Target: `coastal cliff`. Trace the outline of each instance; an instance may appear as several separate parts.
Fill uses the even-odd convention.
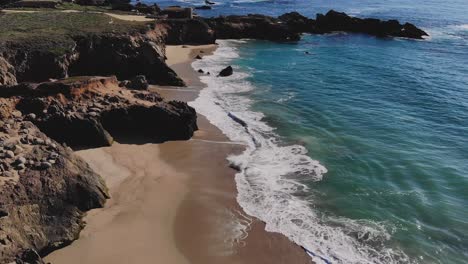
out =
[[[103,14],[62,13],[56,12],[43,12],[31,14],[0,14],[0,24],[5,25],[0,31],[0,84],[13,84],[21,82],[40,82],[72,76],[95,75],[116,75],[120,80],[129,79],[138,75],[145,75],[150,83],[163,85],[184,86],[184,82],[165,63],[165,31],[156,29],[154,25],[141,22],[131,22],[114,20]],[[31,23],[29,32],[24,32],[21,25]]]
[[[52,83],[18,86],[0,86],[1,123],[0,142],[1,173],[0,182],[0,234],[1,262],[20,261],[31,263],[40,263],[40,257],[55,249],[67,245],[77,238],[83,226],[82,218],[85,211],[103,206],[108,196],[105,185],[100,176],[91,170],[86,163],[76,156],[71,149],[59,143],[64,143],[75,148],[107,146],[113,144],[113,138],[118,138],[120,142],[142,143],[189,139],[197,128],[195,111],[185,103],[174,101],[165,102],[158,94],[146,91],[134,91],[121,86],[115,77],[81,77],[61,80]]]
[[[165,62],[165,44],[214,44],[216,39],[234,39],[247,38],[278,41],[298,41],[303,33],[321,34],[336,31],[364,33],[382,37],[393,36],[419,39],[428,34],[411,24],[401,24],[397,21],[352,18],[343,13],[331,11],[324,15],[320,15],[314,20],[293,12],[276,18],[262,15],[230,16],[213,18],[159,19],[154,22],[129,22],[111,18],[105,14],[52,12],[12,14],[0,14],[0,87],[0,243],[0,262],[41,263],[41,257],[53,250],[67,245],[77,238],[84,224],[82,218],[86,211],[103,206],[109,195],[101,178],[69,148],[77,149],[110,146],[114,141],[137,144],[190,139],[197,128],[197,116],[195,110],[183,102],[166,100],[157,94],[146,91],[147,85],[132,85],[130,79],[147,80],[150,84],[181,86],[186,84]],[[144,90],[129,89],[137,87]]]

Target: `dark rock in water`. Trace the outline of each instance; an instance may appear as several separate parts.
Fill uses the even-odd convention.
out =
[[[201,6],[196,6],[195,9],[200,10],[211,10],[212,8],[212,7],[208,5],[205,5]]]
[[[369,18],[365,19],[347,16],[347,14],[338,12],[331,10],[326,15],[318,14],[316,19],[316,23],[314,33],[326,33],[336,31],[354,32],[359,33],[364,33],[381,37],[391,36],[398,37],[405,37],[410,38],[421,39],[428,34],[420,29],[409,23],[402,25],[396,20],[380,21],[382,20]]]
[[[286,23],[287,25],[292,31],[300,33],[306,32],[308,33],[313,32],[315,25],[315,21],[304,16],[297,12],[289,12],[291,13],[286,13],[278,17],[278,19]]]
[[[215,3],[208,0],[205,0],[205,4],[210,5],[215,5]]]
[[[201,19],[195,18],[197,19],[172,19],[160,20],[158,21],[159,25],[165,29],[167,33],[166,38],[166,44],[171,45],[191,44],[195,45],[206,44],[215,44],[215,37],[214,30],[206,23]]]
[[[204,73],[204,72],[201,68],[200,70],[199,68],[198,73]]]
[[[198,54],[195,58],[195,59],[199,59],[198,60],[203,58],[199,55]]]
[[[227,67],[220,71],[220,74],[219,72],[218,76],[223,77],[229,76],[233,74],[233,68],[230,66]]]
[[[276,41],[296,41],[300,39],[300,34],[292,30],[284,23],[278,19],[262,15],[248,15],[244,16],[232,16],[212,18],[205,18],[204,21],[215,31],[217,39],[238,39],[245,38],[260,39]]]
[[[127,85],[127,88],[137,90],[147,90],[149,86],[145,76],[143,75],[137,75],[139,76],[135,76]]]
[[[405,23],[400,31],[398,35],[400,37],[412,38],[417,39],[422,39],[424,35],[425,36],[428,36],[428,34],[424,31],[418,28],[414,25],[410,23]]]

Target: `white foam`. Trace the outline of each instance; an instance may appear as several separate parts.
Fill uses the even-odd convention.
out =
[[[327,170],[318,162],[309,157],[305,148],[299,145],[283,145],[274,129],[262,121],[264,114],[250,110],[253,102],[248,97],[241,94],[251,91],[254,87],[248,81],[249,74],[234,66],[234,75],[227,77],[216,77],[217,73],[239,56],[236,47],[240,45],[238,41],[218,41],[219,46],[215,53],[193,63],[194,69],[202,69],[212,74],[201,77],[202,82],[207,83],[207,88],[203,89],[197,99],[189,104],[199,112],[207,117],[209,121],[221,129],[232,141],[245,143],[247,149],[240,155],[228,157],[229,161],[241,170],[235,176],[238,192],[237,200],[246,213],[265,221],[267,231],[282,233],[297,244],[334,263],[409,263],[407,256],[403,252],[382,246],[384,242],[391,238],[391,234],[383,223],[327,216],[313,210],[313,200],[299,199],[299,194],[310,194],[308,187],[299,181],[304,180],[320,181]],[[230,111],[248,124],[247,129],[227,116]],[[316,264],[323,262],[320,258],[315,257]]]

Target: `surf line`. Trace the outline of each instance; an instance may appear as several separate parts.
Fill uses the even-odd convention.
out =
[[[301,246],[306,252],[309,256],[313,257],[317,257],[324,261],[327,264],[332,264],[332,262],[321,256],[314,253],[303,246]]]
[[[249,129],[247,123],[239,117],[232,113],[233,112],[228,112],[228,117],[229,117],[234,121],[244,127],[246,131],[251,137],[255,145],[258,146],[256,139],[253,136],[249,131]],[[310,250],[309,250],[303,246],[301,246],[306,252],[309,256],[313,257],[317,257],[324,261],[327,264],[332,264],[332,262],[325,258],[321,256],[316,254]],[[232,168],[239,170],[240,170],[240,168],[234,167]],[[232,164],[231,167],[233,166]]]
[[[257,141],[253,135],[254,134],[250,133],[247,123],[243,120],[237,116],[232,113],[233,112],[228,112],[228,117],[229,117],[234,121],[239,124],[243,127],[244,127],[246,131],[250,136],[255,146],[258,147],[259,145]]]

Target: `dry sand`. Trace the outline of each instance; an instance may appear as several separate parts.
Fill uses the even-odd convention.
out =
[[[130,21],[145,22],[154,21],[155,19],[144,17],[146,16],[140,15],[124,15],[112,13],[103,13],[114,18],[120,19],[121,20]]]
[[[236,200],[236,189],[234,181],[235,170],[229,168],[226,157],[230,154],[242,151],[244,146],[229,141],[219,130],[208,122],[203,116],[198,116],[199,129],[192,140],[169,142],[161,144],[129,145],[115,144],[111,147],[88,150],[78,152],[94,169],[104,177],[109,187],[112,198],[108,201],[104,209],[97,209],[89,212],[86,218],[87,224],[79,239],[70,245],[47,256],[46,261],[56,264],[65,263],[123,263],[195,263],[199,264],[240,263],[270,264],[281,263],[311,263],[310,259],[301,248],[295,245],[282,235],[264,231],[264,224],[260,221],[244,215]],[[165,87],[151,87],[170,99],[193,100],[202,86],[195,71],[190,66],[191,59],[202,49],[208,54],[214,50],[214,46],[181,48],[183,47],[167,47],[167,54],[171,67],[188,83],[197,85],[182,89],[176,89]]]

